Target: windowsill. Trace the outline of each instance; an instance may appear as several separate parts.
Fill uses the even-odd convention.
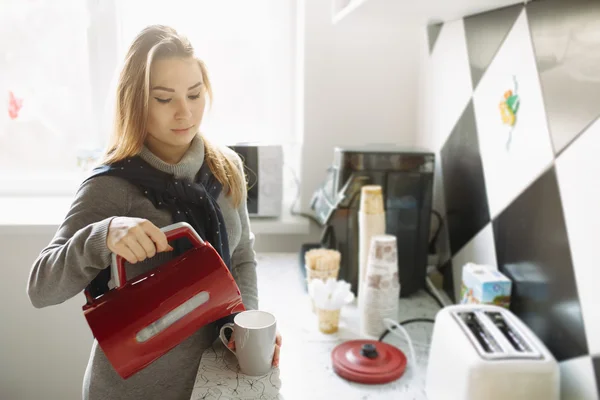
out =
[[[0,234],[54,234],[67,213],[73,198],[68,196],[26,197],[7,197],[0,197]],[[284,207],[283,215],[278,218],[251,218],[251,229],[255,235],[268,234],[309,234],[310,222],[304,218],[291,215],[288,207]]]

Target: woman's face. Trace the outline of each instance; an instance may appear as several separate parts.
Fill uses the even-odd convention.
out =
[[[159,156],[164,155],[170,158],[176,158],[178,153],[182,151],[181,156],[187,149],[190,143],[199,130],[205,107],[205,89],[201,70],[196,60],[189,58],[170,58],[154,61],[151,67],[150,76],[150,95],[149,99],[147,129],[148,134],[146,145]]]

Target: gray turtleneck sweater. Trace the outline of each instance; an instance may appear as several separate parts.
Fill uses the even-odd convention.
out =
[[[28,294],[34,307],[40,308],[61,303],[82,292],[95,276],[111,262],[111,254],[106,243],[107,233],[111,220],[117,216],[144,218],[161,228],[174,222],[168,210],[159,210],[133,185],[121,178],[109,176],[100,176],[91,179],[81,186],[66,217],[49,245],[43,249],[33,265],[28,284]],[[150,365],[127,380],[123,380],[112,367],[95,339],[83,382],[83,400],[131,400],[136,399],[186,400],[190,398],[202,352],[216,340],[216,328],[211,324],[200,329],[196,333]],[[232,264],[232,274],[241,290],[243,302],[247,309],[258,309],[255,251],[253,247],[254,237],[251,231],[245,197],[239,207],[235,208],[229,198],[222,194],[217,200],[223,214],[229,241]],[[173,174],[178,178],[192,180],[204,161],[204,146],[201,137],[196,137],[180,162],[175,165],[165,163],[144,147],[140,155],[146,161],[159,170]],[[137,276],[163,263],[173,256],[167,252],[158,254],[153,258],[137,264],[126,264],[128,278]],[[234,159],[241,170],[241,160],[232,150],[225,148],[226,155]]]

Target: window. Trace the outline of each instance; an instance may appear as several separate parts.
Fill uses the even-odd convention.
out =
[[[143,1],[125,0],[4,0],[0,17],[0,98],[4,97],[6,107],[0,115],[0,194],[26,194],[73,193],[87,169],[104,147],[110,131],[110,114],[118,70],[128,46],[136,34],[147,25],[158,23],[172,26],[190,39],[199,57],[206,63],[214,92],[214,102],[206,114],[202,129],[212,139],[227,145],[242,141],[258,141],[286,144],[293,142],[293,73],[295,0],[173,0],[169,2],[154,0]]]
[[[0,93],[4,106],[0,118],[0,172],[7,183],[1,186],[5,191],[18,185],[29,186],[23,181],[35,176],[41,181],[46,181],[53,176],[55,171],[65,172],[60,179],[77,170],[77,156],[94,136],[90,131],[91,119],[91,94],[88,43],[86,37],[86,3],[77,0],[43,1],[26,1],[10,0],[3,2],[0,20]]]

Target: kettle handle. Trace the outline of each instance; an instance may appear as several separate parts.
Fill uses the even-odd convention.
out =
[[[160,228],[166,235],[168,241],[175,240],[186,236],[191,242],[195,248],[199,248],[205,245],[204,241],[193,228],[191,225],[185,222],[179,222]],[[115,284],[115,288],[120,288],[124,286],[126,282],[126,274],[124,262],[125,260],[122,256],[118,256],[114,253],[112,254],[111,273]]]

